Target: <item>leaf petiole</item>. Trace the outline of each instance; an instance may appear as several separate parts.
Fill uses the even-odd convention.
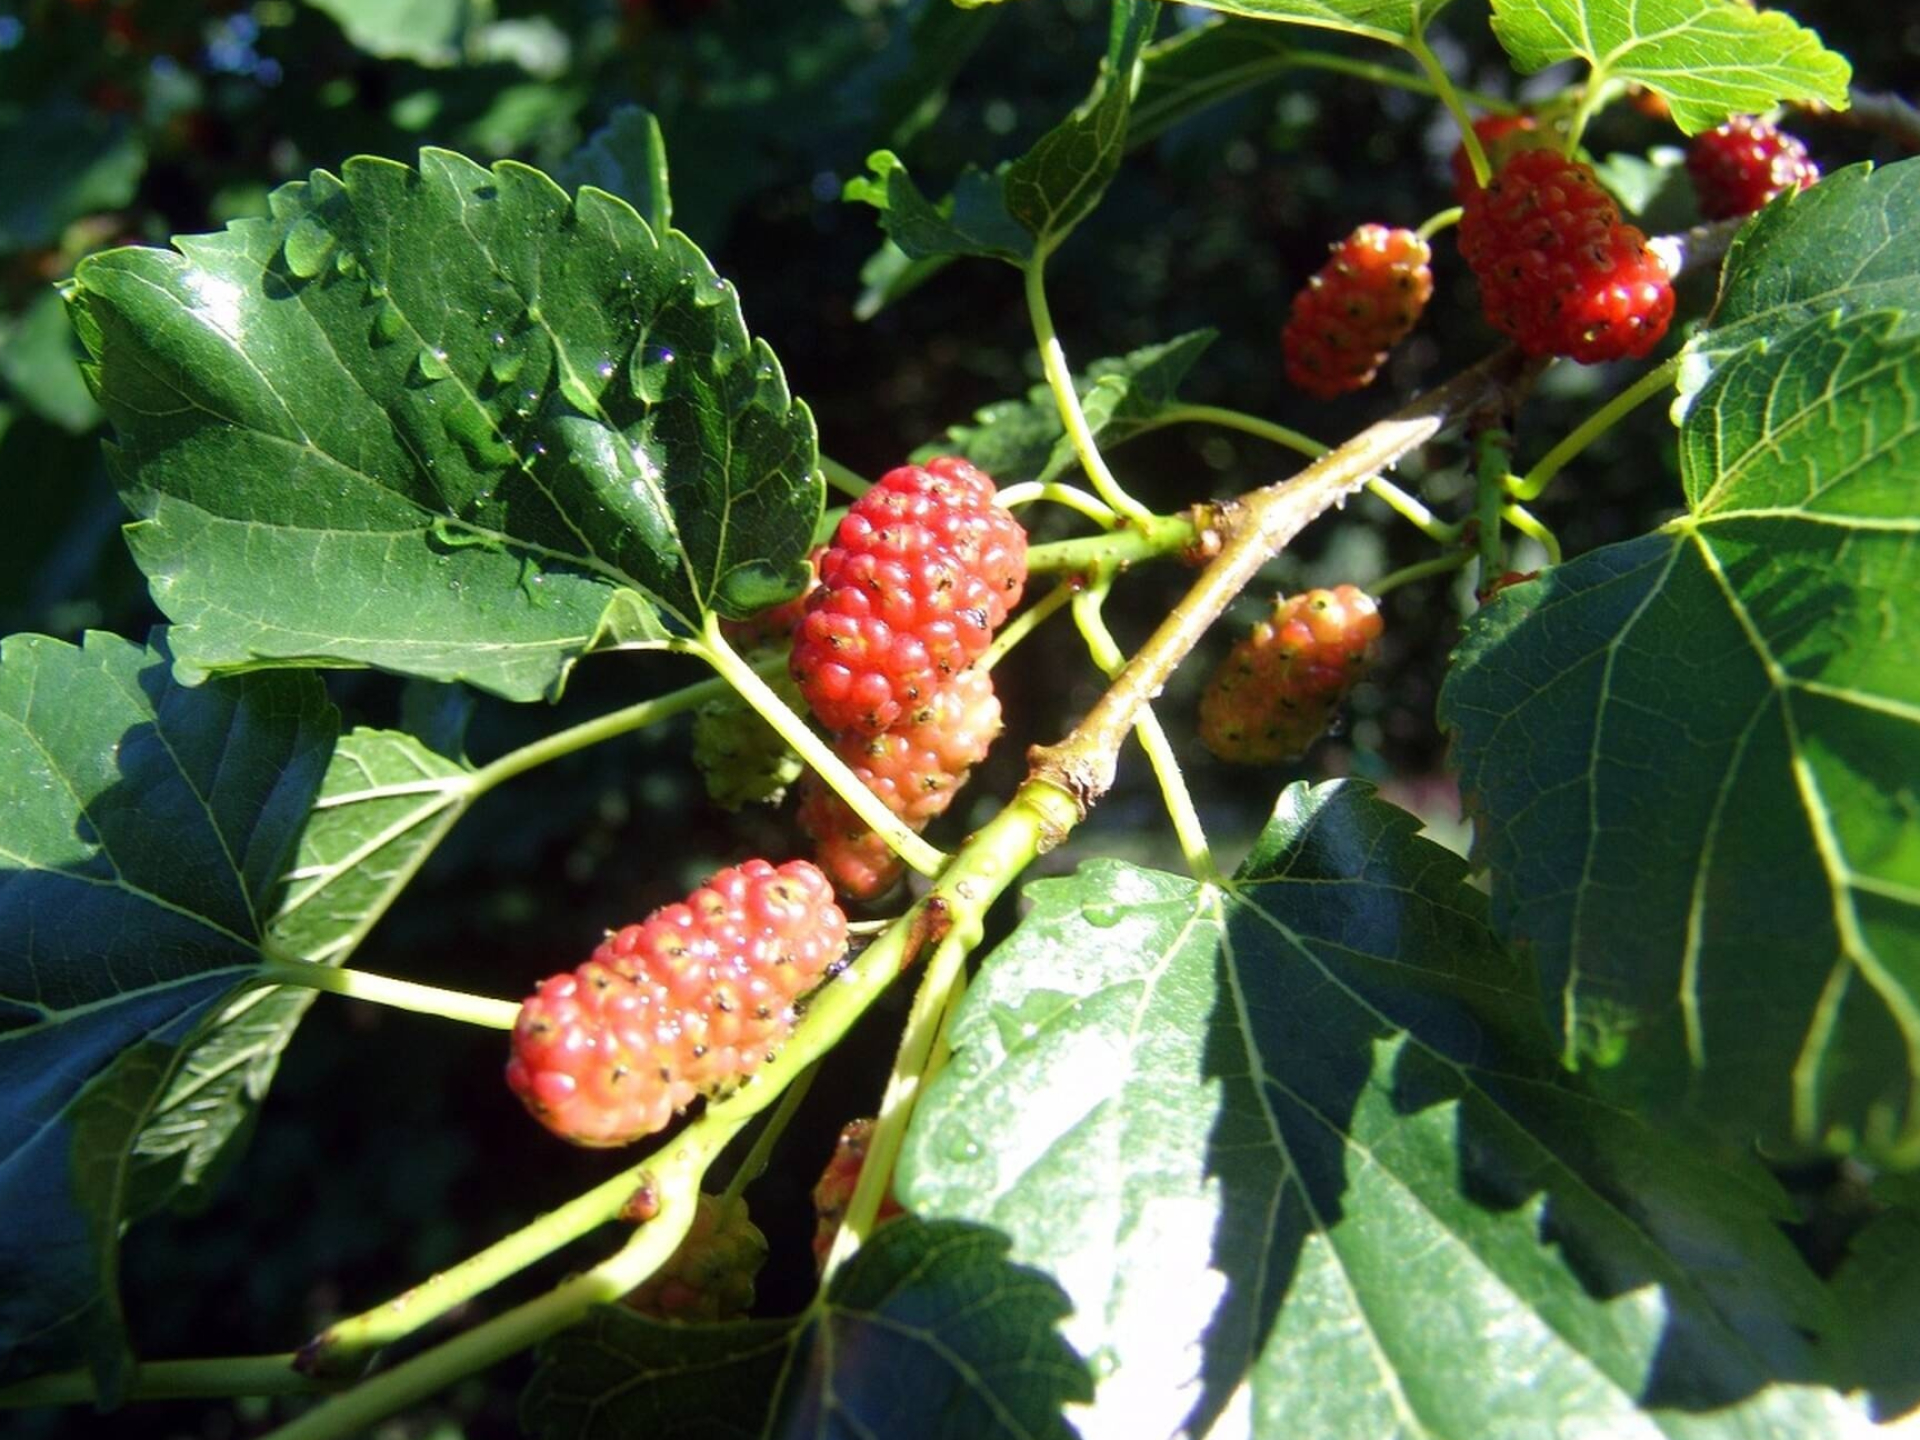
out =
[[[938,874],[947,862],[947,855],[910,829],[863,783],[833,749],[765,683],[761,676],[732,649],[722,633],[718,615],[709,612],[697,650],[719,674],[867,824],[916,872],[930,877]]]
[[[516,1022],[520,1007],[517,1003],[460,992],[375,973],[293,959],[267,959],[253,977],[256,983],[313,989],[391,1007],[493,1029],[511,1030]]]
[[[1045,376],[1079,460],[1100,499],[1131,524],[1145,529],[1157,518],[1126,492],[1112,473],[1100,451],[1085,416],[1064,350],[1053,325],[1044,286],[1044,253],[1037,253],[1023,268],[1028,309]]]
[[[1112,528],[1120,523],[1120,518],[1112,508],[1078,487],[1051,481],[1029,481],[1010,486],[1001,491],[998,498],[1003,505],[1010,509],[1039,500],[1050,501],[1074,510],[1107,528]]]
[[[1640,376],[1635,382],[1611,398],[1558,443],[1521,478],[1510,480],[1506,488],[1511,498],[1522,503],[1530,502],[1540,495],[1563,468],[1639,405],[1671,384],[1678,370],[1681,358],[1677,355]]]

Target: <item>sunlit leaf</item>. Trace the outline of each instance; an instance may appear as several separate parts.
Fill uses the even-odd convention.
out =
[[[624,202],[589,188],[572,200],[541,173],[513,163],[484,169],[447,152],[424,151],[418,170],[367,157],[274,192],[274,217],[179,241],[177,251],[121,249],[84,261],[68,297],[115,434],[114,461],[127,502],[143,519],[129,533],[188,675],[277,663],[371,665],[527,700],[555,692],[580,654],[600,643],[656,644],[698,626],[703,611],[742,616],[798,590],[804,553],[823,502],[809,413],[789,395],[776,357],[746,334],[736,294],[682,234],[652,232]]]
[[[1920,765],[1920,553],[1912,476],[1920,472],[1920,340],[1894,315],[1826,318],[1727,360],[1693,402],[1680,436],[1688,512],[1655,534],[1592,552],[1501,594],[1472,624],[1441,699],[1502,931],[1537,958],[1567,1058],[1656,1115],[1689,1108],[1733,1135],[1920,1164]]]
[[[316,678],[297,675],[247,677],[187,690],[170,679],[167,654],[96,634],[81,649],[34,636],[13,636],[0,649],[0,777],[8,820],[0,846],[0,1080],[10,1100],[0,1116],[0,1198],[9,1220],[0,1237],[0,1374],[12,1377],[85,1357],[110,1393],[124,1373],[115,1278],[122,1225],[198,1182],[245,1120],[277,1055],[286,1003],[245,994],[276,893],[332,748],[336,720]]]
[[[1638,0],[1631,5],[1612,0],[1493,0],[1494,32],[1522,72],[1530,74],[1563,60],[1583,59],[1592,67],[1589,85],[1633,80],[1667,101],[1675,123],[1689,135],[1713,127],[1732,114],[1765,112],[1787,101],[1814,100],[1845,109],[1851,70],[1845,58],[1824,48],[1817,33],[1798,25],[1785,11],[1728,0]]]
[[[895,1183],[915,1214],[972,1219],[1012,1235],[1014,1259],[1054,1274],[1075,1305],[1063,1332],[1099,1377],[1093,1406],[1073,1416],[1082,1436],[1484,1437],[1558,1433],[1715,1437],[1767,1433],[1847,1435],[1859,1412],[1816,1386],[1822,1362],[1802,1331],[1829,1316],[1819,1284],[1777,1227],[1791,1209],[1765,1172],[1740,1155],[1674,1139],[1563,1085],[1545,1056],[1527,970],[1492,936],[1461,859],[1416,837],[1417,821],[1351,784],[1290,788],[1241,871],[1223,887],[1103,859],[1026,889],[1031,908],[1012,937],[987,959],[952,1022],[953,1057],[918,1106]]]

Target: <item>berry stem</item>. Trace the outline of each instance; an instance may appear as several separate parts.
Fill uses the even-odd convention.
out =
[[[1464,213],[1463,206],[1453,206],[1435,213],[1419,226],[1415,232],[1421,240],[1430,240],[1437,234],[1459,223]]]
[[[1052,392],[1063,423],[1083,467],[1100,499],[1134,526],[1148,531],[1157,518],[1124,490],[1107,466],[1085,417],[1063,347],[1054,328],[1044,285],[1044,253],[1036,254],[1024,267],[1026,296],[1031,322],[1047,382]]]
[[[1217,406],[1195,405],[1175,407],[1157,418],[1155,425],[1182,422],[1210,423],[1244,432],[1315,459],[1327,454],[1327,447],[1299,432],[1249,414]],[[1365,489],[1438,544],[1448,544],[1459,538],[1462,526],[1440,521],[1421,501],[1381,475],[1368,478]]]
[[[1452,114],[1461,133],[1463,147],[1473,171],[1477,185],[1484,186],[1489,182],[1492,172],[1485,150],[1476,132],[1461,95],[1425,40],[1423,30],[1418,27],[1405,44],[1406,48],[1428,77],[1435,95]]]
[[[1377,599],[1406,584],[1459,570],[1475,558],[1475,551],[1463,548],[1430,559],[1412,564],[1389,573],[1378,581],[1366,587],[1368,592]]]
[[[328,1382],[297,1372],[293,1354],[272,1354],[140,1362],[118,1398],[125,1400],[199,1399],[323,1392],[333,1388]],[[0,1389],[0,1409],[83,1403],[97,1400],[98,1392],[91,1369],[79,1369],[38,1376]]]
[[[1012,509],[1037,500],[1051,501],[1075,510],[1109,529],[1119,524],[1119,517],[1114,510],[1095,497],[1077,487],[1056,482],[1035,480],[1008,486],[999,493],[998,501],[1007,508]]]
[[[1301,432],[1254,415],[1220,406],[1197,404],[1183,404],[1161,411],[1143,430],[1181,423],[1212,424],[1250,434],[1313,460],[1325,454],[1329,447]]]
[[[1563,558],[1562,548],[1556,534],[1522,505],[1509,503],[1502,506],[1501,513],[1502,519],[1515,530],[1540,544],[1545,551],[1549,565],[1559,565]]]
[[[1199,816],[1173,748],[1150,705],[1139,709],[1133,730],[1153,769],[1189,871],[1196,880],[1209,882],[1221,879]],[[1073,616],[1094,661],[1110,679],[1124,667],[1126,658],[1104,621],[1102,610],[1111,585],[1104,581],[1073,596]]]
[[[1681,357],[1677,355],[1640,376],[1634,383],[1611,398],[1558,443],[1522,477],[1511,482],[1506,489],[1514,500],[1525,503],[1537,498],[1564,467],[1638,406],[1670,385],[1678,371]]]
[[[1055,586],[1041,599],[1025,609],[1006,625],[975,664],[975,668],[989,671],[1029,634],[1071,599],[1075,590],[1075,582],[1070,579]]]
[[[727,643],[716,614],[708,613],[697,649],[704,658],[847,804],[911,868],[927,877],[938,874],[949,858],[910,829],[858,778],[832,748],[803,721]]]
[[[766,1170],[773,1150],[810,1089],[820,1067],[818,1060],[798,1074],[781,1094],[778,1105],[756,1134],[749,1150],[731,1176],[721,1197],[723,1204],[737,1200],[752,1183]]]
[[[553,733],[506,754],[475,771],[467,783],[473,799],[496,786],[527,771],[590,746],[660,722],[730,695],[734,688],[726,679],[713,678],[637,703]],[[773,673],[785,668],[784,655],[760,661],[755,673]]]
[[[861,498],[871,487],[871,482],[850,468],[820,453],[817,458],[820,469],[826,484],[853,499]]]
[[[492,1029],[512,1030],[521,1008],[516,1003],[446,989],[379,974],[301,960],[268,958],[255,973],[255,983],[307,988]]]

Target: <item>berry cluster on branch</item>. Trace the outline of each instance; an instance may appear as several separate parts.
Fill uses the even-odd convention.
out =
[[[792,861],[778,867],[758,858],[720,871],[686,899],[610,934],[579,969],[549,977],[523,1005],[513,1032],[506,1082],[533,1115],[554,1134],[583,1146],[622,1145],[663,1129],[697,1097],[719,1093],[751,1075],[775,1054],[794,1028],[797,1000],[818,984],[847,951],[847,924],[825,876],[808,861]]]

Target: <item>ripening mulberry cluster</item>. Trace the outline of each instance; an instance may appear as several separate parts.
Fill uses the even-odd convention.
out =
[[[638,1313],[665,1320],[715,1322],[745,1317],[755,1301],[755,1280],[769,1253],[768,1241],[751,1220],[744,1198],[701,1194],[688,1233],[672,1256],[650,1277],[623,1297],[623,1303]]]
[[[1584,363],[1645,356],[1664,335],[1673,314],[1674,296],[1668,272],[1639,229],[1622,221],[1616,206],[1589,167],[1550,148],[1520,150],[1510,156],[1486,186],[1468,195],[1459,227],[1460,250],[1479,281],[1489,323],[1532,356],[1565,356]]]
[[[869,1117],[848,1122],[840,1132],[834,1152],[812,1192],[817,1219],[813,1247],[817,1265],[824,1266],[864,1167],[875,1121]],[[890,1185],[876,1213],[876,1224],[906,1213],[893,1196]]]
[[[1331,258],[1294,298],[1282,338],[1286,375],[1291,383],[1318,399],[1329,399],[1370,384],[1391,349],[1413,329],[1432,294],[1431,252],[1427,242],[1412,231],[1365,223],[1334,247]]]
[[[561,1138],[589,1146],[619,1146],[661,1130],[697,1097],[722,1092],[757,1071],[789,1037],[796,1020],[795,1002],[819,983],[846,952],[848,925],[821,870],[802,860],[776,866],[758,859],[722,870],[687,898],[608,935],[585,965],[549,978],[523,1003],[512,1037],[506,1081],[534,1116]]]
[[[1695,189],[1702,215],[1711,221],[1753,213],[1784,192],[1806,188],[1818,180],[1820,172],[1801,140],[1761,118],[1739,115],[1693,139],[1685,164]]]
[[[890,471],[850,508],[818,565],[821,581],[794,636],[791,671],[821,725],[836,733],[835,750],[861,780],[911,828],[921,829],[944,810],[1000,730],[1000,708],[988,673],[972,666],[1022,593],[1026,571],[1026,533],[997,499],[992,479],[962,458],[941,457]],[[817,858],[842,896],[870,900],[895,883],[904,868],[886,844],[823,782],[811,775],[802,784],[800,824],[815,842]]]
[[[924,466],[908,465],[889,472],[850,508],[818,563],[819,584],[794,635],[791,670],[819,722],[831,732],[881,733],[928,701],[977,659],[1020,595],[1025,576],[1026,536],[1018,521],[996,502],[993,480],[962,458],[941,456]]]
[[[1199,733],[1203,743],[1219,758],[1235,763],[1268,764],[1299,756],[1321,735],[1372,659],[1384,624],[1374,600],[1350,584],[1331,589],[1314,589],[1277,602],[1271,615],[1238,642],[1201,694]]]

